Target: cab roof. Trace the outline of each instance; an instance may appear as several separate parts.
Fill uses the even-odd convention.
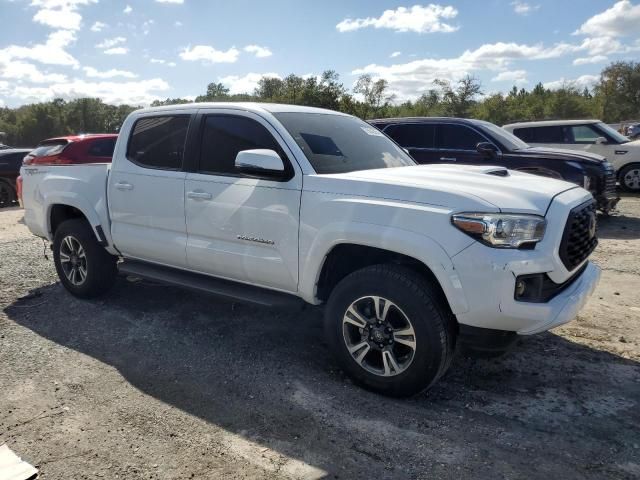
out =
[[[327,109],[295,105],[269,103],[251,102],[200,102],[198,103],[178,104],[154,107],[145,108],[137,110],[134,113],[138,114],[156,112],[167,112],[183,110],[195,110],[203,108],[223,108],[250,111],[257,113],[265,112],[272,113],[305,113],[328,114],[347,116],[347,114]]]
[[[601,120],[593,119],[583,119],[581,120],[551,120],[541,121],[521,122],[517,122],[505,125],[503,127],[516,127],[520,128],[525,127],[537,127],[548,126],[581,125],[590,124],[601,123]]]

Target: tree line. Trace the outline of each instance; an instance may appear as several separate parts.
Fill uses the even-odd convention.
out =
[[[262,78],[254,92],[231,95],[229,88],[220,83],[210,83],[204,94],[197,97],[195,102],[218,101],[250,101],[294,104],[332,109],[355,115],[365,119],[380,117],[432,116],[470,117],[486,120],[499,125],[511,122],[528,120],[598,118],[609,123],[640,118],[640,62],[615,62],[604,68],[597,83],[590,89],[580,89],[569,82],[552,91],[539,83],[530,90],[515,87],[506,94],[500,93],[486,94],[477,78],[468,76],[455,83],[444,80],[436,80],[425,93],[413,101],[397,102],[384,78],[376,80],[368,75],[361,75],[351,90],[344,85],[335,71],[329,70],[318,76],[304,77],[292,74],[284,78]],[[99,98],[83,98],[69,101],[61,99],[18,107],[0,109],[0,132],[4,132],[3,143],[18,146],[33,146],[45,138],[83,132],[117,132],[125,117],[139,106],[105,104]],[[155,101],[152,106],[187,103],[191,100],[178,98]]]

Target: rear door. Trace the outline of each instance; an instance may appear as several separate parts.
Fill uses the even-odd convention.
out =
[[[302,182],[299,168],[287,146],[268,122],[257,114],[235,110],[205,109],[200,114],[199,154],[192,173],[188,173],[185,184],[188,264],[190,269],[211,275],[292,292],[297,291],[298,273],[298,242],[299,214]],[[246,175],[234,168],[237,152],[250,149],[269,149],[277,151],[285,164],[286,176],[280,179]]]
[[[405,124],[392,124],[386,127],[383,131],[401,146],[406,149],[413,158],[420,164],[439,163],[440,156],[435,145],[435,139],[436,125],[429,123],[409,123]]]
[[[190,121],[190,113],[172,113],[166,114],[149,114],[139,117],[133,125],[127,145],[126,153],[115,162],[109,176],[108,197],[112,235],[116,248],[126,257],[177,267],[186,267],[186,233],[184,203],[184,188],[185,174],[183,167],[186,139]]]
[[[478,143],[490,141],[477,131],[465,125],[455,124],[443,123],[438,125],[436,133],[436,143],[439,163],[478,164],[486,164],[487,160],[485,156],[479,153],[476,148]]]

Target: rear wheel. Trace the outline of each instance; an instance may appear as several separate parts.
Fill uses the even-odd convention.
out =
[[[408,396],[428,388],[440,378],[448,368],[453,354],[455,337],[451,314],[439,299],[432,285],[410,269],[395,265],[376,265],[354,272],[342,280],[334,289],[327,305],[325,323],[327,339],[343,369],[360,385],[383,394],[394,396]]]
[[[627,165],[620,170],[619,177],[620,184],[622,189],[628,192],[632,192],[636,193],[640,192],[640,164],[635,164],[631,165]]]
[[[79,219],[72,219],[63,222],[55,232],[53,245],[54,263],[61,282],[70,293],[81,298],[91,298],[101,295],[110,289],[114,282],[117,271],[116,264],[117,258],[109,254],[97,241],[92,229],[86,221]]]
[[[0,180],[0,207],[5,207],[13,205],[17,199],[17,195],[15,190],[13,186],[7,182]]]

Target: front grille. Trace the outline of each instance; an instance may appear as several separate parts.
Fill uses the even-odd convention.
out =
[[[596,247],[598,243],[597,237],[595,233],[596,225],[596,205],[594,200],[592,199],[574,208],[570,211],[564,231],[559,253],[561,259],[566,268],[571,271],[583,262],[593,251]]]
[[[607,160],[604,163],[605,168],[604,185],[604,191],[603,193],[606,198],[617,198],[617,179],[612,165]]]

